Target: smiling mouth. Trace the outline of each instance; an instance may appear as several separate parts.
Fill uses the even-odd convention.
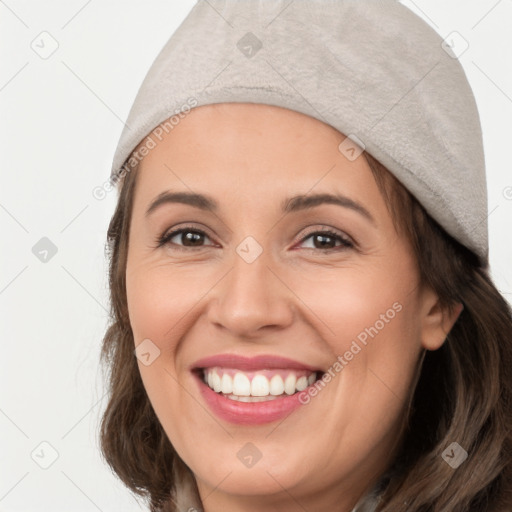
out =
[[[218,394],[228,399],[241,402],[261,402],[275,400],[293,395],[302,391],[312,384],[321,376],[321,372],[295,369],[264,369],[252,371],[243,371],[239,369],[215,366],[197,369],[199,376],[208,387]]]

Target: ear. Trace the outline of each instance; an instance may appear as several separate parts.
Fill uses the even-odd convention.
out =
[[[421,311],[422,318],[421,321],[421,342],[423,347],[427,350],[437,350],[442,346],[448,334],[457,320],[463,309],[463,305],[458,303],[450,309],[446,307],[441,307],[438,296],[432,289],[428,288],[423,293],[423,301]]]

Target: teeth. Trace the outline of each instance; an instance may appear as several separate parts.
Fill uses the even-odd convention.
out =
[[[215,392],[220,392],[221,390],[221,379],[217,373],[218,372],[214,372],[212,376],[212,378],[213,388]]]
[[[227,374],[223,374],[221,381],[221,390],[223,394],[231,394],[233,391],[233,382],[231,377]]]
[[[296,388],[298,391],[302,391],[308,387],[308,378],[304,376],[303,376],[298,379],[297,380],[296,384]]]
[[[207,385],[217,393],[221,393],[231,400],[249,402],[271,400],[284,395],[292,395],[305,389],[316,381],[316,372],[285,370],[263,370],[246,373],[239,370],[227,369],[216,367],[204,369],[203,379]]]
[[[271,378],[270,383],[270,394],[274,396],[278,396],[283,394],[284,392],[284,383],[282,377],[278,375],[275,375]]]
[[[244,373],[237,372],[233,379],[233,384],[232,393],[238,396],[250,396],[251,392],[251,384],[249,379]],[[215,388],[214,391],[218,391]]]
[[[269,395],[269,382],[267,378],[262,375],[256,375],[251,382],[251,395],[254,397],[264,397]]]
[[[273,400],[277,398],[275,397],[271,397],[265,396],[267,397],[247,396],[240,396],[235,399],[241,402],[260,402],[264,401]],[[230,397],[234,397],[236,395],[230,395]]]
[[[289,374],[286,378],[284,382],[284,389],[286,394],[291,395],[295,393],[296,387],[296,379],[295,375],[291,374]]]

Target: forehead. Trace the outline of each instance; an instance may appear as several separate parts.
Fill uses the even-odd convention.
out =
[[[269,105],[245,103],[226,103],[201,106],[193,109],[174,126],[163,124],[152,132],[146,145],[151,148],[144,157],[139,168],[138,194],[147,197],[154,196],[167,189],[208,191],[219,196],[248,201],[252,200],[262,204],[264,200],[286,193],[329,192],[364,197],[371,202],[378,202],[380,195],[368,164],[362,155],[350,161],[338,147],[347,137],[323,122],[295,111]]]
[[[201,106],[193,109],[175,124],[163,123],[153,131],[151,137],[155,146],[144,159],[148,165],[168,156],[175,155],[180,146],[186,152],[198,152],[213,155],[218,159],[224,156],[226,161],[243,156],[265,162],[267,155],[272,155],[273,159],[280,156],[293,160],[314,156],[317,162],[320,152],[324,153],[324,158],[332,158],[333,153],[337,152],[337,146],[345,137],[331,126],[306,115],[285,108],[262,104],[240,103],[227,103]]]

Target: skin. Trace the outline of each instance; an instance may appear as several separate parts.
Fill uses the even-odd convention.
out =
[[[418,267],[408,242],[396,233],[392,219],[364,157],[349,161],[337,148],[346,136],[316,119],[280,107],[250,104],[222,104],[196,107],[145,156],[139,168],[132,217],[126,274],[129,315],[136,346],[149,337],[161,353],[148,367],[138,362],[143,382],[156,413],[177,452],[194,473],[206,512],[259,511],[339,510],[349,512],[376,481],[393,458],[411,386],[417,373],[417,362],[424,349],[435,350],[441,346],[461,310],[441,311],[436,294],[418,285]],[[403,307],[315,398],[281,421],[255,426],[232,425],[214,416],[204,402],[189,368],[200,358],[225,353],[245,355],[275,354],[328,370],[350,347],[353,340],[397,302]],[[329,204],[283,215],[280,203],[294,194],[339,193],[365,206],[375,222],[350,208]],[[179,203],[161,205],[146,217],[146,211],[153,200],[164,191],[196,192],[212,196],[220,206],[215,213]],[[178,234],[166,246],[156,247],[157,237],[188,224],[207,233],[195,246]],[[264,248],[262,254],[250,265],[236,253],[236,247],[250,235]],[[248,441],[255,445],[263,456],[252,469],[243,466],[236,454]],[[355,243],[345,248],[337,238],[327,238],[327,250],[311,234],[327,227]]]

